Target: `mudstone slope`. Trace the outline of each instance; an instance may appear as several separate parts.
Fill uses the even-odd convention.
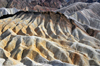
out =
[[[100,0],[0,0],[0,8],[2,8],[2,7],[6,7],[6,8],[13,8],[14,7],[21,10],[24,10],[24,11],[30,10],[31,11],[31,10],[38,11],[39,13],[40,11],[54,11],[60,8],[64,7],[77,2],[87,2],[87,3],[100,2]],[[37,6],[39,6],[38,8]],[[37,7],[37,8],[36,7]],[[41,7],[41,8],[40,7]]]
[[[37,11],[37,10],[40,11],[45,11],[43,10],[50,11],[54,11],[59,8],[61,8],[63,2],[64,3],[67,1],[63,0],[0,0],[0,8],[4,7],[8,8],[12,8],[15,7],[15,8],[27,11],[28,10],[33,10]],[[34,6],[36,8],[37,5],[43,7],[38,9],[38,8],[36,9],[38,10],[34,9]]]
[[[96,2],[94,3],[89,3],[77,2],[79,3],[75,3],[63,8],[56,11],[54,12],[60,12],[66,15],[66,17],[67,17],[74,20],[74,21],[77,25],[78,26],[86,32],[91,36],[96,37],[94,38],[100,39],[99,37],[100,33],[100,12],[99,14],[100,10],[100,6],[99,8],[100,4],[100,3]]]
[[[32,66],[36,65],[45,66],[90,66],[94,65],[95,66],[99,66],[100,64],[100,41],[99,39],[92,36],[87,32],[85,31],[83,26],[79,24],[75,24],[77,23],[72,19],[67,18],[65,15],[58,12],[28,12],[20,11],[12,15],[4,16],[0,17],[0,59],[1,65],[10,66]]]
[[[77,2],[81,2],[90,3],[96,2],[100,2],[100,0],[66,0],[67,4],[67,5],[72,4]]]

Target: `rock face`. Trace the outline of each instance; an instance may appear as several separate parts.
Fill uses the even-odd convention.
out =
[[[58,9],[56,8],[45,7],[43,6],[37,5],[33,7],[31,11],[35,10],[33,11],[38,12],[43,12],[50,11],[54,11]]]
[[[91,3],[96,2],[100,2],[100,0],[65,0],[66,2],[62,4],[62,6],[66,6],[74,3],[79,2]]]
[[[44,11],[44,10],[49,11],[54,11],[56,9],[61,8],[62,4],[63,3],[67,1],[63,0],[0,0],[0,4],[1,2],[0,6],[1,8],[4,7],[9,8],[13,8],[14,7],[18,9],[25,10],[25,11],[28,10],[36,10],[37,12],[37,10],[33,8],[37,6],[37,5],[42,7],[43,9],[40,8],[39,10]],[[37,9],[38,9],[38,8],[37,7]],[[50,8],[50,9],[49,10],[49,8]]]
[[[27,11],[31,10],[30,11],[32,10],[40,12],[41,11],[54,11],[60,8],[67,6],[76,2],[82,2],[91,3],[96,2],[100,2],[100,0],[0,0],[0,4],[1,2],[0,7],[0,8],[4,7],[9,8],[13,8],[14,7],[21,10]],[[38,6],[38,7],[37,8],[37,6]],[[39,8],[40,7],[42,8]]]
[[[95,66],[99,66],[100,64],[100,40],[96,38],[91,36],[86,32],[84,30],[82,25],[78,26],[76,25],[79,25],[75,23],[74,20],[66,18],[67,17],[63,15],[65,14],[50,12],[28,12],[20,11],[15,14],[6,16],[0,17],[0,56],[1,60],[3,60],[0,64],[2,65],[6,65],[25,66],[23,65],[30,66],[38,65],[45,66],[90,66],[94,65]]]
[[[19,11],[21,10],[14,8],[0,8],[0,17],[4,15],[10,14],[14,14]]]
[[[8,2],[6,1],[8,0],[0,0],[0,8],[5,7],[6,7]]]
[[[77,2],[79,3],[75,3],[73,4],[58,10],[57,11],[62,13],[66,15],[68,17],[74,20],[77,24],[77,26],[78,26],[90,35],[98,39],[100,39],[99,37],[100,31],[100,24],[99,26],[100,20],[100,16],[99,11],[100,13],[100,6],[99,8],[100,4],[100,3],[94,2],[96,3],[90,3],[92,4],[88,3],[87,3]]]
[[[20,7],[21,9],[20,4],[22,7],[29,6],[30,4],[30,7],[37,5],[48,7],[53,8],[60,8],[61,3],[66,2],[65,0],[19,0],[21,1],[17,0],[8,1],[10,2],[10,6],[9,4],[8,7]],[[22,4],[23,2],[23,6]],[[18,3],[19,5],[17,5]],[[25,3],[26,3],[26,4],[25,5]]]

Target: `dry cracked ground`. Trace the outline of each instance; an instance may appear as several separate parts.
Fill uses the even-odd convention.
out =
[[[0,66],[100,66],[100,41],[99,36],[100,38],[100,33],[99,28],[91,26],[90,24],[88,26],[85,22],[87,21],[82,22],[82,18],[84,17],[79,17],[79,21],[76,17],[77,23],[74,19],[64,16],[66,15],[64,12],[64,14],[57,12],[37,12],[19,11],[17,13],[13,12],[16,14],[5,15],[0,17]],[[70,10],[72,11],[76,13],[83,11],[80,9],[84,9],[83,6],[79,6],[80,3],[78,3],[79,8],[78,12],[77,10]],[[83,3],[84,7],[88,7],[92,4],[84,4]],[[89,16],[87,19],[89,23],[91,23],[91,21],[89,21]],[[94,24],[96,27],[97,25],[92,22],[92,24]],[[71,15],[69,16],[75,15],[74,13]],[[99,21],[99,16],[98,18],[98,23]],[[86,9],[89,10],[90,10],[90,8]],[[73,9],[72,7],[69,9]],[[71,13],[70,11],[68,12]],[[92,18],[91,14],[90,15]],[[76,9],[78,9],[77,7]],[[58,11],[60,11],[59,9]],[[2,13],[1,11],[0,13]],[[83,8],[80,8],[81,7]]]

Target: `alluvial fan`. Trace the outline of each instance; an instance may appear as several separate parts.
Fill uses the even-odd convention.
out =
[[[100,51],[99,49],[100,43],[99,39],[95,39],[97,38],[91,36],[81,28],[77,26],[72,19],[70,19],[66,18],[63,14],[56,12],[58,13],[50,12],[28,12],[20,11],[15,14],[1,17],[0,20],[0,64],[2,65],[9,66],[7,65],[18,66],[40,66],[38,65],[43,66],[90,66],[94,65],[95,66],[99,66],[100,64]]]

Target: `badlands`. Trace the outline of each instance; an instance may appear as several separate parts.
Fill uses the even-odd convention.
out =
[[[99,27],[100,19],[100,4],[96,2],[94,3],[89,3],[77,2],[57,10],[53,12],[48,12],[50,11],[44,12],[24,11],[14,8],[1,8],[0,11],[0,66],[100,66],[100,25]]]

